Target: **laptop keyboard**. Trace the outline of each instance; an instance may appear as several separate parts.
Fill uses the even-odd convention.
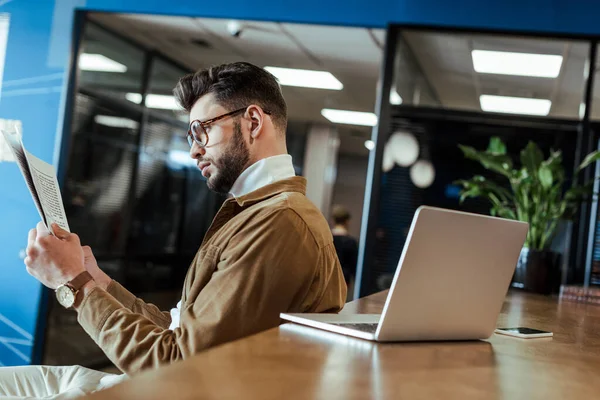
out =
[[[333,325],[338,326],[363,332],[375,334],[378,324],[376,323],[330,323]]]

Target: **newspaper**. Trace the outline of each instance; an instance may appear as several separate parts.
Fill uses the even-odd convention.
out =
[[[70,232],[54,167],[31,154],[25,148],[22,142],[21,135],[18,126],[14,125],[12,129],[2,129],[1,131],[6,143],[13,154],[26,182],[34,202],[42,220],[50,232],[53,232],[50,228],[54,222],[63,229]]]

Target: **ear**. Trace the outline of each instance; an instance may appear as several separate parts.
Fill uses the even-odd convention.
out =
[[[247,110],[247,116],[250,121],[250,139],[251,143],[261,135],[263,128],[266,116],[262,108],[256,105],[250,105]]]

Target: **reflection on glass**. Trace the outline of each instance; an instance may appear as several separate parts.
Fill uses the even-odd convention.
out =
[[[461,119],[457,113],[451,121],[438,113],[424,113],[418,116],[411,116],[412,111],[408,110],[399,118],[393,120],[390,132],[403,131],[408,132],[416,138],[420,146],[419,161],[411,166],[400,166],[395,160],[398,149],[389,154],[390,164],[386,166],[381,180],[378,210],[374,230],[374,253],[363,280],[363,296],[389,288],[400,258],[415,211],[421,205],[485,214],[490,212],[490,203],[481,197],[459,202],[460,191],[454,182],[475,175],[497,179],[496,175],[475,162],[464,157],[457,144],[461,144],[480,149],[487,148],[490,136],[499,136],[507,145],[507,154],[517,162],[522,148],[530,141],[537,143],[546,155],[552,149],[563,149],[564,165],[573,165],[577,133],[576,123],[562,127],[554,124],[516,126],[512,124],[508,126],[485,121],[475,121],[471,119]],[[508,179],[504,183],[510,190]]]
[[[186,148],[184,126],[176,127],[155,118],[149,118],[142,133],[142,150],[139,156],[134,217],[130,237],[130,251],[136,254],[154,254],[173,253],[177,252],[177,241],[180,229],[184,197],[186,175],[185,168],[173,162],[169,154]]]
[[[507,36],[478,33],[459,33],[406,29],[399,34],[396,53],[391,103],[473,111],[498,112],[516,115],[539,115],[577,120],[585,82],[585,71],[590,45],[582,41],[545,38]],[[494,97],[492,107],[489,103],[492,95]]]
[[[130,43],[124,41],[112,34],[89,22],[84,29],[81,47],[81,53],[78,64],[80,70],[79,79],[80,88],[91,90],[124,100],[127,93],[140,93],[142,86],[144,59],[144,51]]]
[[[165,310],[174,307],[181,295],[181,288],[190,263],[198,249],[205,233],[224,198],[208,190],[205,180],[189,155],[189,147],[185,139],[187,117],[174,112],[172,90],[179,78],[188,72],[173,66],[158,56],[153,56],[151,74],[143,73],[144,60],[147,55],[144,49],[122,40],[101,28],[88,22],[84,30],[81,57],[78,61],[80,77],[74,105],[65,184],[63,188],[63,198],[71,230],[80,235],[83,244],[91,246],[101,268],[137,295]],[[66,316],[67,310],[51,302],[44,364],[65,365],[78,364],[93,368],[100,368],[111,364],[74,319]],[[146,108],[140,107],[143,87],[147,87]],[[141,82],[144,76],[148,76],[148,82]],[[53,351],[67,348],[68,352]]]
[[[418,61],[406,40],[401,36],[398,41],[394,63],[394,80],[390,92],[390,103],[397,105],[402,104],[409,105],[432,106],[441,106],[439,99]]]
[[[176,118],[181,115],[180,108],[176,102],[172,92],[180,78],[189,72],[178,67],[161,59],[156,59],[153,63],[150,77],[148,93],[146,97],[146,106],[169,117]]]
[[[125,113],[117,107],[113,107],[85,95],[76,95],[74,126],[64,199],[66,210],[72,230],[80,235],[82,242],[90,246],[99,254],[115,254],[123,251],[119,234],[124,221],[124,206],[127,202],[132,173],[136,159],[134,143],[136,139],[139,115]]]

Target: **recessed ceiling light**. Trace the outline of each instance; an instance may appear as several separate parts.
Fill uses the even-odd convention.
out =
[[[420,160],[411,166],[409,173],[411,180],[415,186],[419,188],[424,189],[430,186],[434,182],[435,178],[435,168],[431,162],[427,160]]]
[[[390,92],[390,103],[393,105],[401,105],[403,101],[403,100],[399,94],[397,93],[396,89],[392,88]]]
[[[489,112],[535,115],[544,116],[548,115],[552,104],[550,100],[544,99],[526,98],[502,96],[490,95],[481,95],[480,100],[481,110]]]
[[[343,90],[343,84],[329,72],[325,71],[321,71],[298,69],[283,68],[268,66],[263,69],[265,69],[276,77],[281,85],[290,86],[311,88],[337,90]]]
[[[364,143],[364,145],[367,149],[371,151],[372,150],[375,148],[375,143],[371,140],[366,140]]]
[[[138,122],[128,118],[119,117],[104,115],[96,115],[94,118],[95,123],[101,125],[117,128],[136,129],[140,126]]]
[[[78,65],[81,70],[91,71],[106,72],[112,72],[125,73],[127,70],[127,66],[109,58],[101,54],[94,54],[82,53],[79,58]]]
[[[172,95],[168,95],[148,94],[146,96],[145,105],[149,108],[161,109],[172,110],[181,110],[181,108],[175,99]],[[142,95],[138,93],[127,93],[125,96],[127,100],[137,104],[141,104],[142,100]]]
[[[146,106],[150,108],[162,109],[173,110],[181,110],[181,108],[178,104],[173,95],[167,95],[147,94],[145,102]]]
[[[321,112],[322,115],[330,121],[334,123],[355,125],[368,126],[375,126],[377,123],[377,117],[374,113],[366,112],[362,112],[342,110],[328,109],[323,109]]]
[[[125,97],[129,101],[137,104],[141,104],[142,100],[142,95],[139,93],[126,93]]]
[[[481,50],[472,50],[473,65],[476,72],[481,73],[524,76],[537,77],[556,78],[560,73],[563,57],[559,55],[555,55],[524,53],[493,51]]]

